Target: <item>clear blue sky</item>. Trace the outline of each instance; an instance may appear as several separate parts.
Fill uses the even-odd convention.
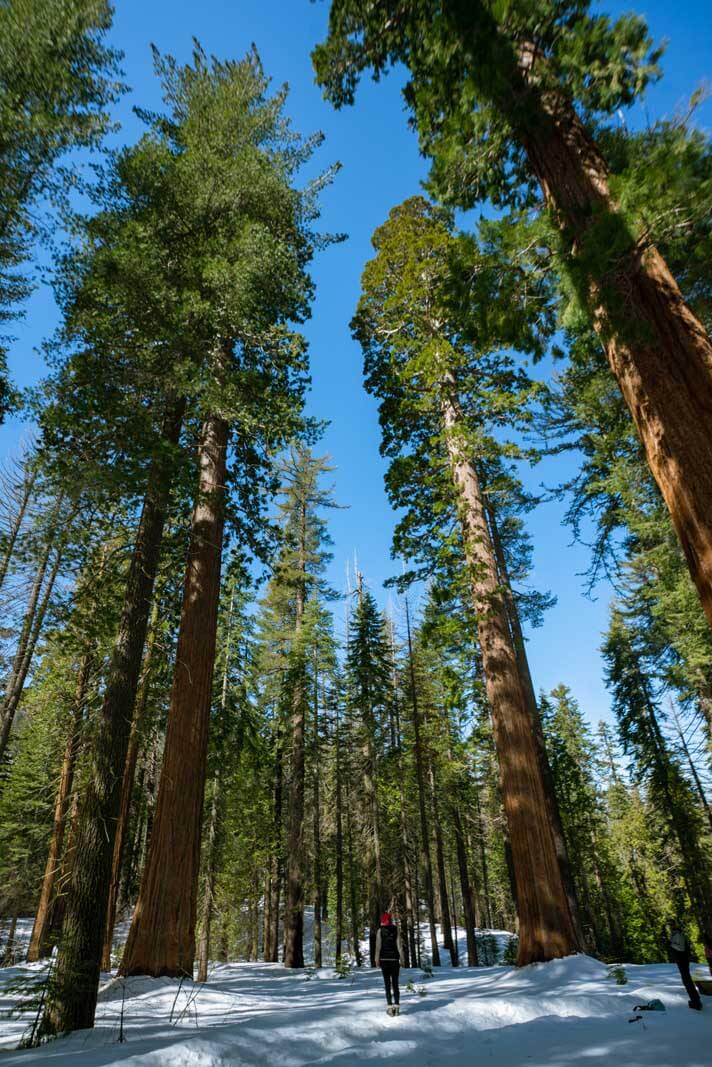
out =
[[[130,106],[158,107],[160,99],[151,64],[149,42],[185,61],[189,58],[192,38],[197,36],[207,51],[223,58],[241,56],[254,41],[275,84],[290,84],[288,109],[296,128],[305,133],[321,128],[327,137],[317,161],[320,168],[338,159],[343,169],[323,198],[323,226],[328,230],[347,232],[350,240],[323,253],[313,268],[318,290],[311,321],[305,329],[310,342],[313,386],[308,404],[313,415],[332,420],[323,444],[337,468],[333,477],[337,499],[350,510],[330,513],[330,525],[335,544],[331,582],[342,589],[346,559],[355,553],[372,589],[381,598],[381,583],[396,567],[389,557],[393,515],[384,494],[375,403],[361,388],[361,353],[349,336],[348,323],[358,298],[360,273],[370,253],[370,235],[392,206],[416,192],[427,168],[419,157],[415,135],[408,130],[399,92],[400,79],[393,75],[378,85],[364,81],[355,107],[338,113],[325,104],[314,82],[309,57],[312,46],[324,37],[328,5],[318,0],[117,0],[112,43],[125,52],[124,71],[132,91],[116,112],[123,126],[119,138],[132,141],[141,131]],[[530,649],[535,686],[549,688],[562,681],[570,685],[588,717],[594,721],[607,714],[608,704],[598,649],[611,591],[602,587],[595,603],[583,596],[580,574],[588,564],[587,550],[572,545],[569,531],[561,527],[562,506],[552,504],[541,507],[528,522],[535,546],[533,583],[556,593],[558,604],[531,638]],[[668,39],[664,78],[627,119],[634,126],[678,110],[712,70],[712,16],[705,0],[674,4],[666,0],[624,4],[617,0],[600,6],[614,15],[633,8],[646,16],[655,40]],[[34,349],[56,324],[56,313],[50,295],[42,289],[28,302],[26,319],[16,326],[10,362],[15,381],[22,386],[37,380],[43,369]],[[571,471],[569,460],[548,463],[525,475],[530,485],[551,484]],[[0,431],[0,455],[15,448],[22,426],[12,419]],[[707,103],[697,117],[708,130],[712,123],[712,104]]]

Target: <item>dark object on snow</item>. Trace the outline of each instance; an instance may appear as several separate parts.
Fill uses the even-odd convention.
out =
[[[688,939],[680,927],[673,927],[670,934],[669,945],[671,958],[677,965],[684,986],[689,997],[688,1006],[694,1010],[701,1010],[702,1006],[699,993],[691,977],[690,971],[691,953],[691,947]]]
[[[643,1020],[642,1019],[642,1015],[635,1015],[635,1016],[629,1019],[628,1022],[630,1023]]]
[[[645,1011],[660,1011],[664,1012],[666,1010],[664,1005],[660,1000],[656,998],[644,1004],[634,1006],[634,1012]]]
[[[395,1001],[395,1005],[398,1006],[400,997],[399,984],[399,978],[400,962],[397,960],[383,959],[380,964],[384,980],[387,1001],[389,1006]]]
[[[399,972],[401,963],[404,959],[403,949],[399,929],[392,921],[389,913],[384,913],[383,918],[389,920],[380,926],[376,936],[375,957],[376,966],[380,965],[383,976],[387,1001],[389,1006],[394,1002],[397,1007],[400,999],[399,986]]]

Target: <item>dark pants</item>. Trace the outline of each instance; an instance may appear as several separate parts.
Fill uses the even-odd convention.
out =
[[[384,980],[387,1002],[390,1006],[394,1001],[397,1006],[399,1003],[399,978],[400,962],[397,960],[381,960],[380,965]]]
[[[675,961],[678,967],[681,977],[691,1003],[696,1006],[701,1006],[701,1000],[697,989],[691,977],[690,970],[690,961],[686,958],[678,956]]]

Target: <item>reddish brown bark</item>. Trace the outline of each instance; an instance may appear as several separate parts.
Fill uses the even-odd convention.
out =
[[[52,833],[44,875],[27,955],[27,962],[34,962],[49,955],[52,950],[49,938],[55,889],[60,866],[69,801],[71,794],[79,742],[79,732],[84,710],[91,668],[91,657],[85,654],[80,662],[77,687],[62,764],[55,804]]]
[[[527,699],[521,681],[500,584],[495,555],[487,523],[479,480],[462,438],[462,418],[451,378],[443,383],[442,410],[453,481],[457,492],[465,551],[471,577],[471,586],[488,699],[491,707],[516,884],[519,921],[519,965],[546,960],[576,952],[579,948],[562,880],[552,834],[541,771]]]
[[[531,675],[518,608],[512,592],[506,558],[492,510],[487,509],[490,530],[520,677],[528,704],[541,771],[553,837],[562,878],[577,939],[580,945],[584,945],[584,935],[560,812],[546,746],[542,724]]]
[[[513,90],[502,101],[525,150],[534,173],[565,237],[571,241],[577,283],[644,447],[649,467],[663,495],[708,620],[712,624],[712,435],[712,343],[702,324],[687,305],[659,250],[628,232],[611,194],[607,166],[571,103],[558,93],[540,91],[537,82],[542,59],[532,45],[521,46]],[[616,258],[601,267],[603,228]],[[592,240],[597,252],[591,256]]]
[[[193,975],[197,889],[200,860],[200,835],[206,771],[208,730],[215,656],[224,517],[226,458],[229,430],[227,422],[218,415],[209,415],[204,422],[199,450],[200,471],[198,493],[192,517],[191,536],[161,777],[148,857],[120,971],[122,975],[140,974],[176,976]]]

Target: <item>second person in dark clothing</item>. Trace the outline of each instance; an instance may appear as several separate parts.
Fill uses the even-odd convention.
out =
[[[673,926],[670,932],[669,945],[671,957],[678,967],[683,984],[689,997],[688,1004],[689,1008],[697,1011],[702,1010],[701,998],[690,973],[690,965],[692,956],[689,940],[680,926]]]
[[[386,912],[381,917],[381,924],[377,933],[375,949],[375,960],[376,966],[380,966],[383,974],[387,1003],[387,1014],[392,1015],[399,1015],[399,1003],[400,999],[399,982],[399,974],[401,963],[405,963],[400,931],[398,927],[393,921],[390,913]]]

